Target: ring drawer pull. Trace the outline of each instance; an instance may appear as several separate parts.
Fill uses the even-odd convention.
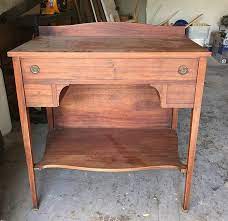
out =
[[[179,74],[184,75],[189,73],[189,70],[187,66],[183,65],[179,67],[178,72]]]
[[[30,71],[34,74],[38,74],[40,71],[40,69],[38,65],[33,65],[30,67]]]

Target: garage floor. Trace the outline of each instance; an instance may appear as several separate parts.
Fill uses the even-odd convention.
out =
[[[184,179],[183,175],[177,171],[154,171],[123,173],[100,173],[62,170],[46,170],[37,172],[38,190],[40,201],[40,208],[37,212],[32,210],[22,141],[19,126],[10,134],[6,138],[6,151],[4,155],[4,159],[0,164],[0,220],[15,221],[111,221],[209,221],[223,221],[228,220],[228,99],[228,66],[220,65],[211,59],[209,63],[201,121],[201,128],[198,141],[198,149],[196,162],[195,175],[193,181],[191,208],[188,213],[182,212],[181,208]],[[180,154],[183,160],[186,153],[189,110],[182,110],[180,114],[179,128],[180,140]],[[42,156],[45,139],[43,133],[47,131],[46,125],[33,125],[33,138],[36,161]]]

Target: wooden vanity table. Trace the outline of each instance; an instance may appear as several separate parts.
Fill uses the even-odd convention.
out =
[[[183,206],[185,210],[189,207],[190,190],[193,171],[200,114],[207,60],[210,53],[185,37],[184,27],[155,26],[142,24],[118,23],[93,23],[70,26],[40,27],[40,36],[9,52],[9,56],[13,57],[14,68],[22,130],[32,197],[33,207],[38,208],[34,169],[58,168],[110,172],[118,172],[135,171],[151,169],[178,169],[186,174],[186,181]],[[28,107],[47,107],[49,130],[45,154],[42,160],[34,165]],[[192,108],[192,113],[189,145],[188,149],[187,164],[182,163],[178,156],[178,137],[176,132],[179,108]]]

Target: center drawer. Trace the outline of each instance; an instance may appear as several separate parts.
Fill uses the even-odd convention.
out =
[[[43,80],[46,82],[53,83],[60,82],[63,80],[68,80],[72,83],[82,84],[91,83],[138,83],[148,83],[148,81],[171,81],[192,80],[196,80],[198,61],[195,59],[63,59],[65,60],[59,59],[22,59],[21,62],[23,77],[24,80]]]

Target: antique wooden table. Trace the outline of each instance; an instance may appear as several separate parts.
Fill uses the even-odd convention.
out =
[[[163,27],[141,24],[117,23],[94,23],[70,26],[46,27],[40,27],[40,36],[22,45],[8,53],[13,59],[22,130],[32,198],[34,208],[38,208],[34,169],[58,168],[112,172],[135,171],[151,169],[178,169],[186,174],[186,181],[183,206],[185,210],[189,208],[190,189],[192,180],[197,138],[205,76],[207,59],[210,53],[186,38],[183,27]],[[35,164],[33,160],[32,147],[28,107],[47,107],[49,133],[47,139],[46,151],[42,160]],[[180,161],[178,155],[178,137],[176,132],[179,108],[192,108],[190,135],[187,160],[186,164]]]

